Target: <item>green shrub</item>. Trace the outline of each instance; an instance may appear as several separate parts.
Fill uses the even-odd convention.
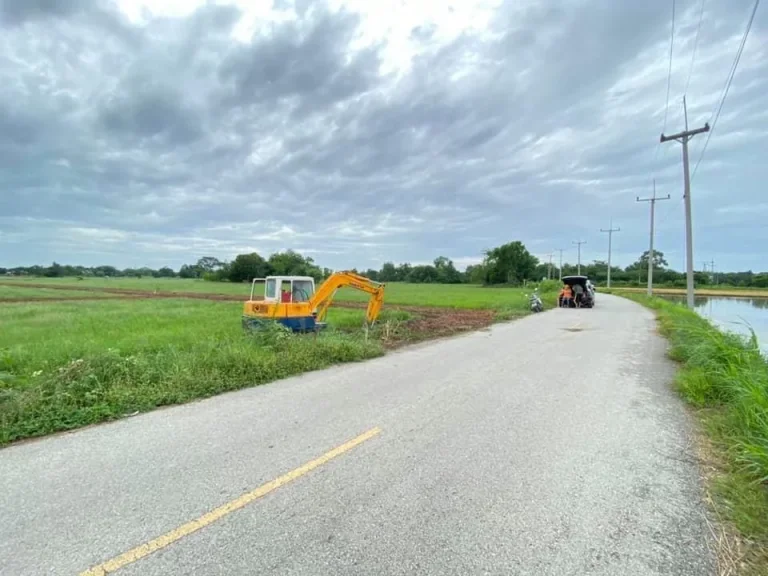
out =
[[[676,378],[676,386],[684,398],[696,407],[703,409],[701,413],[716,444],[722,449],[729,467],[724,476],[717,481],[715,488],[720,502],[742,534],[758,543],[763,550],[768,550],[768,362],[759,347],[754,333],[749,337],[721,331],[699,315],[681,305],[658,299],[635,295],[626,296],[657,310],[661,332],[670,340],[670,356],[682,364]]]

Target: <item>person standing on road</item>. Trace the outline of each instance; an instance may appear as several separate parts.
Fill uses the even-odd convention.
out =
[[[581,306],[584,290],[580,284],[576,283],[573,287],[573,291],[575,304],[578,309]]]
[[[559,302],[559,306],[564,307],[569,307],[573,297],[573,294],[570,285],[565,284],[560,293],[558,298]]]

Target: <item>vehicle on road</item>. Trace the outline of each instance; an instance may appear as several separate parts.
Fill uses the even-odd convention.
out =
[[[529,301],[529,306],[531,311],[535,313],[543,311],[543,303],[540,297],[538,292],[538,288],[535,288],[532,294],[528,295]]]
[[[595,307],[595,291],[594,286],[588,278],[587,276],[577,275],[563,276],[562,279],[563,285],[570,285],[573,291],[576,285],[582,288],[579,304],[580,307],[591,308]],[[573,298],[570,303],[570,307],[577,307],[576,298]],[[558,297],[558,306],[562,306],[562,297]]]
[[[242,320],[243,328],[247,330],[257,329],[268,323],[276,322],[295,332],[311,332],[320,330],[326,326],[324,321],[335,294],[339,288],[348,287],[365,292],[371,295],[367,308],[365,323],[368,328],[374,325],[383,304],[385,285],[350,271],[341,271],[331,275],[315,291],[315,279],[308,276],[269,276],[264,279],[253,279],[249,300],[244,303]],[[264,296],[254,296],[256,282],[264,282]]]

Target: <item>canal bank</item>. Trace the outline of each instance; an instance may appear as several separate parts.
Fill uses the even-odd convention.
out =
[[[701,316],[710,321],[720,329],[749,337],[754,333],[761,349],[764,354],[768,355],[768,298],[717,296],[696,296],[694,300],[695,311]],[[658,297],[668,301],[681,304],[685,304],[685,296],[663,294]]]
[[[649,298],[643,295],[622,293],[627,297],[655,310],[658,318],[660,332],[670,341],[669,356],[680,364],[673,384],[683,398],[690,404],[702,424],[701,470],[706,482],[707,494],[720,530],[718,537],[721,566],[730,568],[719,572],[751,576],[768,574],[768,361],[754,341],[744,338],[733,330],[724,330],[706,317],[709,309],[711,314],[751,314],[753,328],[764,309],[760,304],[699,301],[700,311],[695,312],[678,303],[662,298]]]

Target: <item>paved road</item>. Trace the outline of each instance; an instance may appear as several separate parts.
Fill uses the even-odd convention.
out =
[[[686,411],[668,387],[673,372],[649,312],[625,300],[601,294],[595,310],[555,310],[483,331],[398,352],[377,360],[323,371],[0,451],[0,575],[77,574],[169,532],[174,543],[116,570],[119,575],[290,575],[427,574],[634,575],[703,575],[712,573],[712,560]],[[173,530],[297,468],[296,478],[183,538]],[[303,465],[376,426],[367,440],[308,471]]]

